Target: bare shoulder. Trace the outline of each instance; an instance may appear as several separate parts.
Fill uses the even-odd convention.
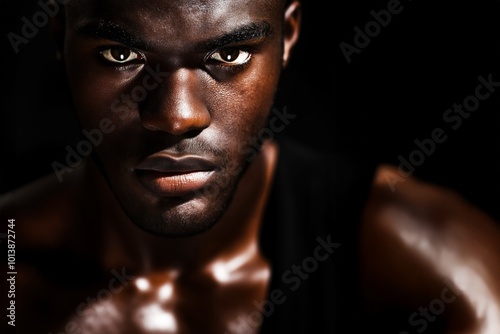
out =
[[[377,171],[370,196],[363,217],[362,239],[363,279],[371,303],[379,305],[403,305],[408,308],[402,316],[410,334],[414,330],[419,332],[438,323],[449,332],[462,331],[469,333],[488,333],[491,329],[500,329],[500,260],[500,223],[452,190],[422,181],[414,177],[404,177],[393,166],[381,166]]]
[[[375,177],[365,217],[367,221],[398,234],[409,245],[430,251],[430,246],[439,244],[451,247],[455,240],[466,238],[475,245],[489,243],[496,249],[500,249],[498,242],[500,235],[500,223],[484,212],[470,203],[458,193],[450,189],[423,181],[413,177],[403,177],[394,166],[383,165],[378,170]],[[472,245],[458,245],[461,247],[453,247],[454,251],[463,254],[470,254]],[[416,242],[421,237],[428,237],[431,244],[427,245]]]
[[[375,177],[369,202],[368,211],[377,218],[380,223],[384,223],[398,230],[405,228],[411,229],[413,225],[415,233],[419,231],[423,233],[428,229],[435,233],[455,236],[466,232],[475,235],[479,234],[494,239],[500,234],[500,223],[470,203],[456,192],[444,187],[426,182],[410,176],[405,177],[393,166],[383,165],[378,170]]]

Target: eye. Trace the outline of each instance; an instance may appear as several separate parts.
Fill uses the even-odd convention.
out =
[[[237,48],[225,48],[211,54],[209,58],[216,61],[223,63],[224,65],[233,66],[241,65],[247,63],[251,58],[251,53]]]
[[[109,62],[118,64],[122,64],[145,59],[141,54],[130,49],[125,47],[114,46],[101,51],[101,55]]]

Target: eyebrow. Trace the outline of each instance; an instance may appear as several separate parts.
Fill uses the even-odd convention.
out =
[[[205,41],[200,42],[195,48],[198,51],[203,52],[207,52],[212,50],[221,48],[228,45],[239,43],[259,38],[264,38],[269,37],[272,33],[272,29],[270,25],[266,22],[258,22],[241,26],[237,28],[231,32]]]
[[[100,19],[101,20],[85,23],[74,28],[75,32],[81,35],[96,39],[108,39],[135,48],[141,49],[147,51],[152,49],[152,43],[140,38],[121,26],[108,20]],[[253,39],[269,37],[272,33],[272,27],[266,22],[255,22],[240,26],[230,32],[198,43],[194,46],[194,50],[198,52],[206,52],[233,44],[248,41]]]
[[[144,41],[117,24],[107,20],[101,19],[100,20],[88,22],[75,27],[75,32],[80,35],[96,39],[106,39],[121,43],[128,46],[140,49],[147,50],[151,48],[148,42]]]

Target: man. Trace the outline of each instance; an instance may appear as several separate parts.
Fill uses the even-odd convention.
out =
[[[362,166],[303,147],[275,134],[294,117],[284,109],[272,109],[279,79],[299,35],[301,18],[300,3],[283,1],[155,0],[149,2],[70,0],[53,27],[66,68],[68,82],[83,136],[74,151],[93,157],[76,167],[56,165],[54,174],[2,197],[2,220],[16,219],[16,329],[22,333],[334,333],[356,333],[360,331],[392,329],[418,333],[432,326],[435,331],[481,330],[493,333],[499,313],[494,279],[498,269],[498,230],[488,217],[444,192],[408,178],[394,195],[384,180],[398,178],[397,171]],[[456,281],[455,268],[473,268],[456,252],[458,239],[461,245],[488,245],[479,258],[472,250],[466,254],[478,261],[492,260],[487,272],[472,275],[484,292],[490,292],[485,313],[475,314],[480,293],[467,292],[471,282]],[[447,224],[458,207],[463,219],[455,222],[461,232],[444,242],[442,252],[424,244],[435,245],[455,227]],[[457,265],[444,266],[445,256],[436,260],[435,253],[452,255]],[[472,220],[484,228],[476,230],[466,223]],[[431,303],[426,312],[418,309]],[[443,203],[439,211],[432,204]]]

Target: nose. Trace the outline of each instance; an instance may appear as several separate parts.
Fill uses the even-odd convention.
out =
[[[192,69],[181,68],[171,72],[159,86],[154,90],[141,111],[141,122],[146,129],[153,131],[162,131],[177,136],[181,136],[188,133],[199,132],[208,127],[211,122],[211,115],[205,104],[203,96],[203,88],[201,87],[199,75],[196,70]]]

